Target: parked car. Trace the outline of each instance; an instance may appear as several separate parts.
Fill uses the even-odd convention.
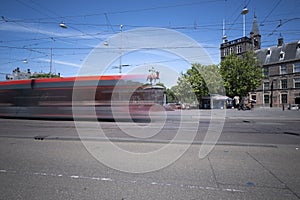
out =
[[[182,104],[178,103],[169,103],[167,106],[168,108],[176,110],[174,109],[182,109]]]
[[[288,107],[289,110],[299,110],[299,104],[289,104]]]

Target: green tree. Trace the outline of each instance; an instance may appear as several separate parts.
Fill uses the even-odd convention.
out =
[[[206,96],[209,92],[205,80],[204,82],[203,73],[203,66],[199,64],[192,64],[192,68],[188,69],[185,75],[188,81],[191,85],[195,94],[196,95],[198,100],[202,98],[200,97]]]
[[[192,64],[191,69],[188,69],[186,73],[182,73],[180,77],[178,78],[177,85],[171,88],[175,95],[180,101],[188,103],[192,103],[195,101],[201,102],[202,97],[206,96],[210,93],[211,94],[216,94],[214,93],[223,94],[224,92],[222,79],[219,73],[219,67],[216,65],[209,65],[207,66],[195,63],[197,64]]]
[[[50,78],[50,73],[42,73],[38,74],[30,76],[30,78]],[[51,78],[58,78],[61,76],[56,74],[51,74]]]
[[[262,69],[258,61],[255,57],[253,52],[248,52],[241,57],[234,54],[228,56],[221,62],[220,73],[222,77],[224,82],[224,86],[226,90],[226,94],[231,97],[235,96],[239,96],[244,97],[250,92],[256,89],[261,83],[263,76]]]
[[[199,74],[199,72],[202,79],[201,82],[202,85],[200,85],[204,91],[203,96],[207,95],[208,94],[225,94],[225,90],[223,86],[223,80],[220,74],[220,68],[216,65],[207,65],[193,64],[192,68],[196,68],[198,72],[195,72]],[[205,88],[202,87],[204,86]]]
[[[185,74],[181,74],[177,81],[177,85],[172,87],[171,90],[174,94],[176,98],[174,98],[178,101],[180,101],[186,103],[192,103],[195,101],[197,101],[197,96],[196,98],[195,93],[191,84],[189,81],[188,76]]]
[[[172,89],[167,88],[166,90],[166,94],[168,103],[175,103],[179,101],[174,93],[174,91],[172,91]]]

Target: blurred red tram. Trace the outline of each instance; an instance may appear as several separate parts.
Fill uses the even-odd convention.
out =
[[[0,117],[28,118],[77,119],[89,119],[93,118],[102,119],[126,119],[130,118],[134,119],[145,118],[149,118],[149,110],[153,110],[153,107],[162,108],[165,100],[164,88],[160,86],[143,85],[140,75],[116,75],[110,76],[106,75],[104,76],[91,76],[59,78],[30,79],[26,80],[12,80],[0,82]]]

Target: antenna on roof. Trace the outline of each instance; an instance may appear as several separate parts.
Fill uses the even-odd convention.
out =
[[[227,37],[225,33],[226,29],[225,28],[225,19],[223,19],[223,26],[222,30],[223,34],[222,39],[224,44],[227,40]]]

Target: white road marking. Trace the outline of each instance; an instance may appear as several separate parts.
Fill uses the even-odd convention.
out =
[[[229,192],[245,192],[242,190],[235,189],[229,188],[225,188],[209,187],[205,187],[197,185],[193,185],[181,184],[180,185],[176,184],[165,183],[155,182],[143,182],[135,180],[130,180],[126,181],[122,180],[115,180],[111,178],[107,177],[90,177],[75,175],[68,176],[68,175],[50,173],[38,172],[26,172],[24,173],[11,170],[0,169],[0,173],[28,175],[45,176],[58,177],[62,177],[76,179],[80,180],[81,179],[88,179],[90,180],[108,182],[106,181],[113,182],[123,182],[135,184],[146,184],[156,186],[154,185],[167,186],[174,186],[184,188],[194,189],[207,190],[211,190]]]

